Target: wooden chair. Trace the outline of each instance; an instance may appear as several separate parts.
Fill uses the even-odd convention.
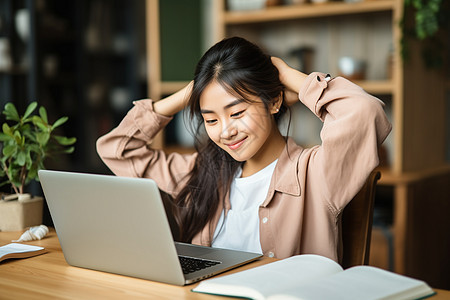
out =
[[[341,220],[342,254],[342,259],[341,264],[344,269],[357,265],[367,265],[369,261],[369,256],[373,216],[373,212],[375,196],[375,189],[377,181],[380,179],[381,175],[379,171],[373,171],[369,176],[365,184],[355,197],[352,200],[344,209]]]

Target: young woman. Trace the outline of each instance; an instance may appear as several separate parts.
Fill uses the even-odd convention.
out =
[[[208,50],[198,63],[193,81],[182,90],[160,101],[144,100],[137,101],[118,127],[98,140],[97,149],[102,159],[116,175],[151,178],[157,182],[159,188],[173,197],[176,216],[183,241],[209,246],[244,250],[262,253],[267,256],[283,258],[298,254],[315,253],[339,261],[339,224],[341,211],[363,185],[368,175],[378,164],[377,150],[390,131],[391,126],[383,110],[383,104],[346,79],[318,73],[307,75],[291,68],[280,59],[266,55],[255,45],[242,38],[235,37],[221,41]],[[168,154],[151,148],[152,139],[171,120],[172,116],[185,107],[197,121],[195,140],[196,152],[190,155]],[[323,121],[321,133],[322,144],[311,148],[303,148],[281,133],[277,124],[290,105],[300,101]]]

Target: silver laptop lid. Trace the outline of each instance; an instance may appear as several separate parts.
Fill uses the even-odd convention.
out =
[[[60,243],[66,260],[70,265],[114,273],[180,285],[186,284],[179,262],[172,236],[156,183],[150,179],[117,177],[113,176],[41,170],[39,176]]]

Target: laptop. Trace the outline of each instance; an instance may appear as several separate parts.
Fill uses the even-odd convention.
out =
[[[159,190],[155,182],[151,179],[120,177],[116,176],[44,170],[40,170],[38,174],[60,244],[67,263],[74,266],[178,285],[190,284],[258,259],[260,254],[174,242]],[[181,267],[186,263],[194,265],[188,270]]]

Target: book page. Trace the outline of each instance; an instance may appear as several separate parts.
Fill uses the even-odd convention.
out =
[[[207,293],[234,296],[248,297],[254,299],[264,299],[269,295],[288,289],[290,287],[309,282],[321,277],[336,273],[342,271],[342,267],[331,259],[316,255],[299,255],[237,273],[207,280],[200,283],[193,291]]]
[[[23,244],[17,243],[11,243],[0,247],[0,261],[10,258],[21,258],[30,257],[45,252],[45,248],[37,246]]]
[[[428,296],[434,294],[434,291],[424,282],[377,268],[368,266],[359,266],[348,269],[341,273],[332,275],[310,284],[293,287],[275,296],[269,297],[270,300],[285,299],[347,299],[345,300],[360,299],[415,299]]]

